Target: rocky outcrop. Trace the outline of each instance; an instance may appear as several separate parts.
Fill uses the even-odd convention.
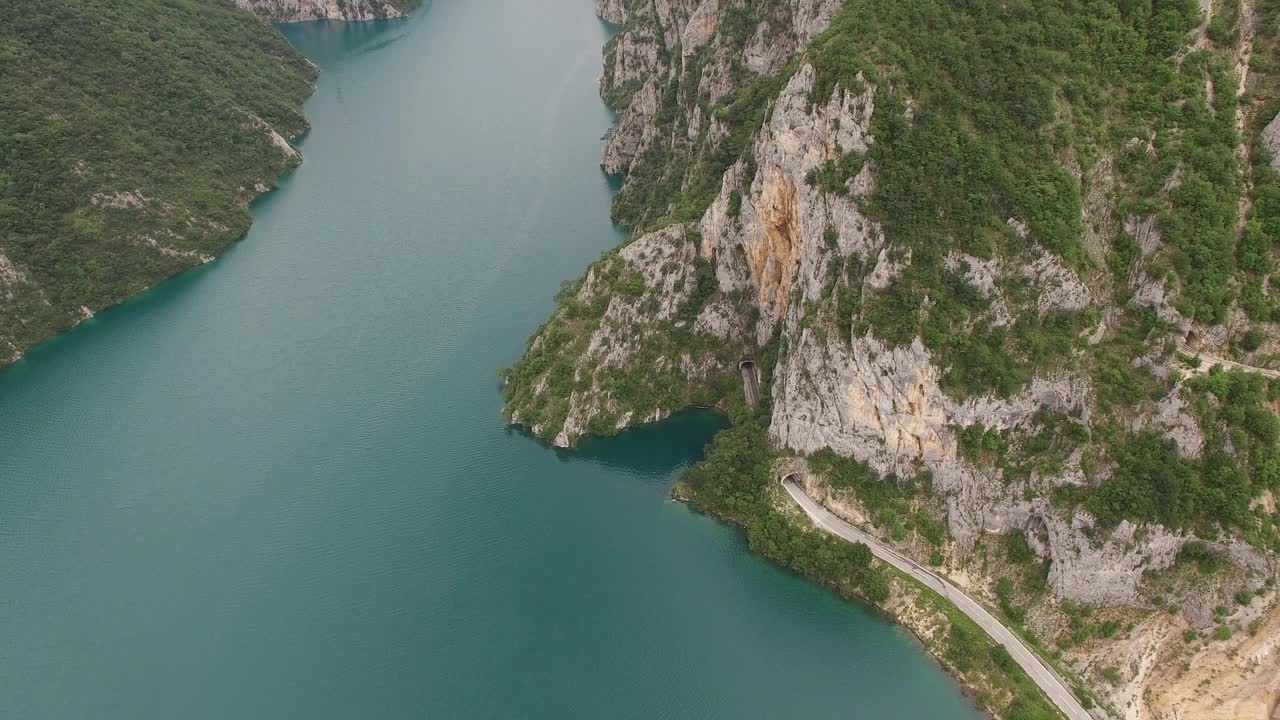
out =
[[[781,12],[776,13],[757,27],[742,55],[745,65],[754,72],[767,75],[778,71],[794,56],[803,49],[816,37],[827,28],[842,4],[840,0],[791,0],[782,6]]]
[[[813,66],[805,64],[794,74],[776,101],[770,117],[757,136],[752,153],[755,176],[742,178],[741,166],[726,173],[719,195],[701,219],[701,230],[710,253],[723,257],[739,252],[747,256],[750,282],[760,313],[756,335],[763,344],[791,309],[793,293],[801,304],[817,302],[827,288],[831,263],[849,253],[866,259],[881,247],[882,237],[876,225],[868,219],[855,202],[871,190],[870,172],[848,179],[848,197],[825,192],[809,183],[809,174],[828,162],[837,161],[849,153],[865,153],[873,140],[870,131],[876,88],[869,84],[859,93],[840,88],[824,104],[812,105],[808,97],[816,79]],[[729,218],[729,207],[735,192],[741,196],[737,217]],[[732,272],[724,272],[721,283],[735,283]],[[827,246],[834,231],[834,247]]]
[[[660,99],[656,85],[652,82],[646,82],[632,96],[630,102],[610,136],[602,160],[602,165],[606,172],[613,174],[625,173],[631,169],[637,158],[647,150],[656,134],[652,121],[659,108]]]
[[[1255,628],[1254,632],[1241,633],[1228,639],[1189,650],[1183,638],[1174,633],[1172,638],[1142,660],[1151,666],[1150,675],[1136,686],[1142,690],[1150,711],[1142,717],[1163,718],[1195,718],[1199,720],[1267,720],[1269,712],[1280,707],[1280,612],[1265,610],[1276,604],[1272,593],[1254,600],[1231,615],[1245,616],[1236,621]]]
[[[681,35],[681,51],[683,56],[687,56],[695,52],[710,41],[714,36],[718,27],[720,8],[720,0],[703,0],[689,19]]]
[[[601,87],[602,94],[620,114],[616,128],[610,135],[603,152],[602,165],[608,174],[628,173],[637,158],[649,149],[657,129],[654,121],[660,108],[662,90],[669,81],[673,70],[672,57],[681,57],[680,40],[687,32],[692,41],[710,29],[712,33],[718,18],[713,0],[709,11],[703,12],[697,23],[689,24],[688,17],[698,9],[690,2],[672,2],[665,0],[651,4],[644,3],[633,11],[621,0],[597,0],[597,10],[606,21],[619,23],[636,18],[648,18],[648,23],[632,22],[611,39],[606,53],[605,70]]]
[[[596,0],[596,13],[598,17],[607,22],[619,25],[625,22],[627,16],[624,0]]]
[[[1161,612],[1137,622],[1129,633],[1101,646],[1069,652],[1064,659],[1078,667],[1106,706],[1116,709],[1115,716],[1130,720],[1163,720],[1174,717],[1201,720],[1269,720],[1270,711],[1280,699],[1280,611],[1273,593],[1267,593],[1230,613],[1231,620],[1255,629],[1224,639],[1200,640],[1179,616]]]
[[[270,23],[285,23],[327,19],[331,20],[360,21],[401,17],[411,10],[421,0],[235,0],[237,5],[258,15]]]
[[[736,297],[714,289],[698,274],[698,235],[690,225],[673,225],[641,237],[593,265],[568,302],[531,342],[527,357],[537,360],[533,377],[511,379],[522,388],[508,405],[508,418],[560,447],[569,447],[587,433],[606,434],[633,425],[654,422],[699,401],[695,388],[736,374],[736,360],[748,344],[749,331]]]
[[[1274,170],[1280,173],[1280,113],[1265,126],[1261,136],[1261,142],[1263,146],[1271,155],[1271,165]]]
[[[6,300],[12,300],[16,289],[21,285],[25,285],[29,282],[25,273],[14,265],[10,259],[0,253],[0,291],[4,296]]]

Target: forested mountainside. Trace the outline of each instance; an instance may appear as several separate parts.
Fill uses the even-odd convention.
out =
[[[327,19],[350,21],[361,21],[400,17],[405,15],[421,4],[421,0],[235,0],[236,4],[259,15],[269,22],[281,23]]]
[[[913,627],[994,716],[1028,718],[1053,712],[965,628],[900,578],[877,576],[814,536],[775,480],[792,472],[832,511],[879,534],[983,597],[1079,685],[1078,694],[1102,717],[1268,718],[1280,696],[1280,615],[1276,595],[1280,478],[1280,297],[1271,285],[1280,238],[1279,1],[1243,0],[599,0],[599,15],[620,28],[605,50],[602,96],[621,115],[602,157],[606,171],[626,175],[613,212],[633,237],[562,288],[558,308],[507,375],[507,418],[557,446],[657,419],[691,405],[718,405],[735,420],[676,490],[695,506],[747,527],[753,548],[845,592],[876,601]],[[766,400],[758,410],[745,404],[737,363],[742,357],[756,360]]]
[[[312,90],[316,69],[265,23],[226,0],[11,0],[0,5],[0,219],[0,367],[16,361],[31,346],[175,274],[210,260],[250,227],[249,201],[270,188],[300,157],[288,141],[306,128],[301,105]]]

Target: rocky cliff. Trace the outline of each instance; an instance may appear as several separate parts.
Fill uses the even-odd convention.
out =
[[[1280,695],[1276,593],[1280,528],[1274,499],[1280,480],[1273,359],[1280,337],[1269,283],[1280,225],[1270,150],[1275,143],[1274,37],[1255,3],[1166,3],[1153,9],[1049,3],[980,7],[941,0],[900,3],[874,0],[599,0],[599,15],[621,27],[606,48],[602,95],[621,114],[603,152],[602,167],[627,178],[614,202],[615,219],[633,228],[633,239],[563,291],[560,307],[509,375],[507,417],[557,445],[655,420],[692,404],[716,404],[737,416],[744,412],[736,360],[754,356],[766,372],[768,436],[776,454],[802,461],[811,491],[837,512],[872,528],[946,569],[1061,656],[1110,716],[1264,718]],[[914,477],[930,491],[889,507],[874,489],[838,480],[854,465],[890,484]]]
[[[362,21],[402,17],[420,4],[420,0],[234,0],[238,6],[255,13],[270,23],[283,23],[318,20]]]

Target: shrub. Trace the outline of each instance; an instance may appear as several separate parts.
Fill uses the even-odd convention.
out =
[[[1200,573],[1207,575],[1215,574],[1222,566],[1222,555],[1205,543],[1199,542],[1187,542],[1179,551],[1177,562],[1190,562],[1196,565]]]
[[[1019,564],[1024,564],[1029,563],[1035,560],[1035,555],[1027,542],[1025,532],[1021,530],[1015,530],[1009,533],[1007,548],[1007,559],[1011,562]]]

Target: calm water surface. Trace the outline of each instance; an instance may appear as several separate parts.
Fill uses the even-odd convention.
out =
[[[749,555],[739,534],[668,500],[669,487],[719,425],[712,415],[690,415],[564,456],[502,426],[495,368],[515,361],[558,285],[621,238],[607,220],[610,189],[596,162],[610,118],[594,92],[606,30],[592,15],[592,0],[438,0],[408,21],[359,25],[313,24],[286,29],[289,38],[323,68],[301,170],[256,206],[253,232],[226,256],[52,342],[0,378],[0,712],[3,718],[213,719],[240,718],[829,718],[974,720],[960,693],[901,630]]]

